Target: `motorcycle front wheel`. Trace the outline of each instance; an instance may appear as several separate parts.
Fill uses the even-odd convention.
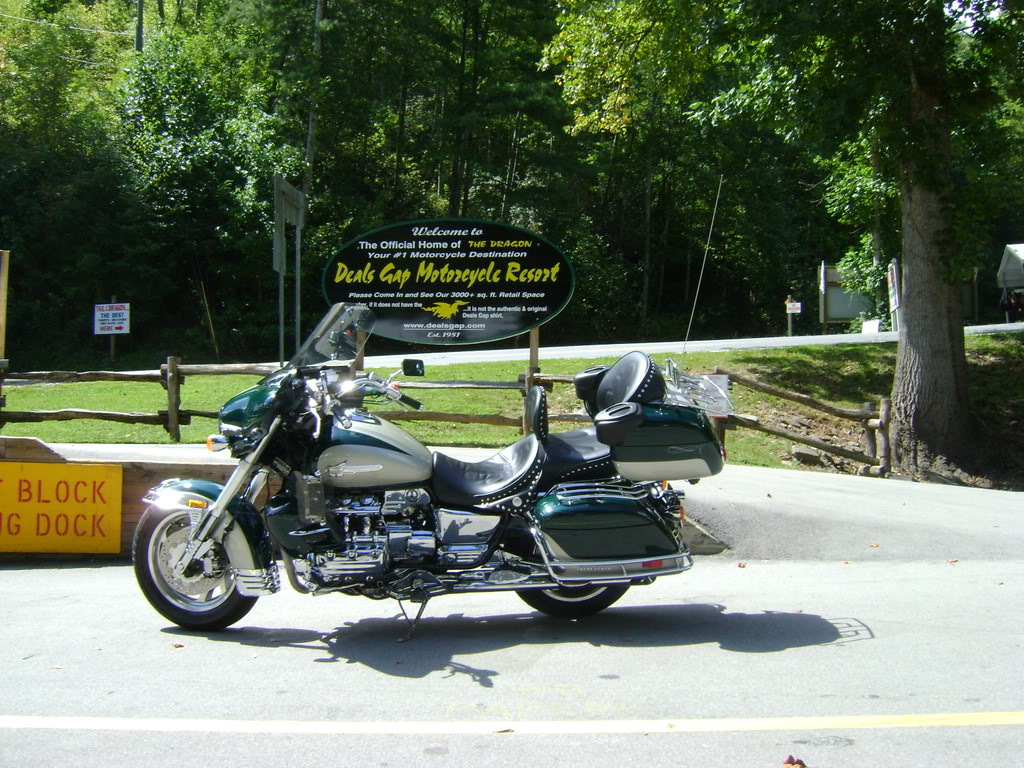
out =
[[[220,630],[238,621],[252,609],[258,598],[240,595],[235,588],[235,578],[219,545],[215,545],[202,561],[194,563],[183,573],[175,572],[174,565],[184,550],[190,531],[189,513],[179,510],[163,510],[150,506],[141,518],[135,533],[132,550],[136,577],[143,594],[155,610],[177,625],[189,630],[210,631]]]
[[[591,585],[577,587],[560,587],[552,589],[517,590],[520,598],[534,609],[554,617],[569,619],[580,618],[594,614],[610,606],[622,597],[629,588],[629,584],[617,585]]]

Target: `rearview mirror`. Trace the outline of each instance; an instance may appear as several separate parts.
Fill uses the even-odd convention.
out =
[[[404,376],[425,376],[425,369],[423,361],[419,359],[404,359],[402,365],[402,371]]]

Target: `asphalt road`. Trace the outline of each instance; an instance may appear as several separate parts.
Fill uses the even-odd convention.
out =
[[[526,765],[779,766],[790,754],[816,766],[1017,766],[1024,751],[1024,666],[1020,664],[1024,622],[1024,524],[1020,494],[811,473],[730,466],[721,474],[688,489],[688,510],[734,547],[727,554],[698,558],[693,571],[630,590],[620,603],[588,621],[559,622],[534,613],[512,593],[436,598],[411,643],[399,643],[405,629],[396,604],[336,596],[308,597],[289,592],[265,598],[233,630],[206,635],[178,631],[152,610],[136,588],[130,565],[120,562],[4,562],[0,571],[0,766],[308,766],[477,766],[496,761]]]

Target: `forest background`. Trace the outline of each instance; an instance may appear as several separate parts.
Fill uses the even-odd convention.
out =
[[[152,0],[142,7],[142,47],[136,50],[139,5],[118,0],[0,0],[0,247],[12,251],[7,353],[13,370],[109,368],[107,339],[92,336],[92,304],[130,301],[132,336],[119,345],[120,364],[151,368],[173,353],[191,362],[268,360],[276,356],[277,278],[271,268],[272,178],[278,173],[309,194],[301,267],[306,331],[324,309],[320,274],[332,254],[353,236],[386,223],[420,218],[463,217],[504,222],[536,232],[562,247],[576,267],[577,293],[567,309],[543,330],[544,344],[683,338],[700,281],[692,338],[774,335],[786,331],[785,298],[804,300],[795,332],[816,333],[819,263],[842,263],[850,284],[877,298],[876,316],[888,318],[883,269],[902,254],[897,155],[881,118],[849,123],[834,99],[856,99],[859,83],[875,83],[891,62],[861,57],[829,64],[825,47],[817,67],[835,65],[834,92],[810,103],[758,62],[767,41],[765,27],[750,22],[769,11],[789,27],[825,22],[854,41],[872,37],[894,8],[912,16],[939,7],[955,55],[996,75],[958,85],[972,108],[955,115],[951,148],[959,272],[979,267],[981,320],[1001,320],[994,274],[1005,243],[1024,240],[1024,130],[1018,37],[983,34],[1016,12],[1009,2],[885,2],[885,14],[871,11],[881,0],[732,3],[443,0],[428,4],[399,0]],[[703,278],[702,263],[720,180],[721,198]],[[788,110],[777,95],[795,94]]]

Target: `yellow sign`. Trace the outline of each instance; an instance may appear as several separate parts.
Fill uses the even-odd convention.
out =
[[[122,465],[0,462],[0,552],[81,553],[116,553],[120,551],[121,529]]]

